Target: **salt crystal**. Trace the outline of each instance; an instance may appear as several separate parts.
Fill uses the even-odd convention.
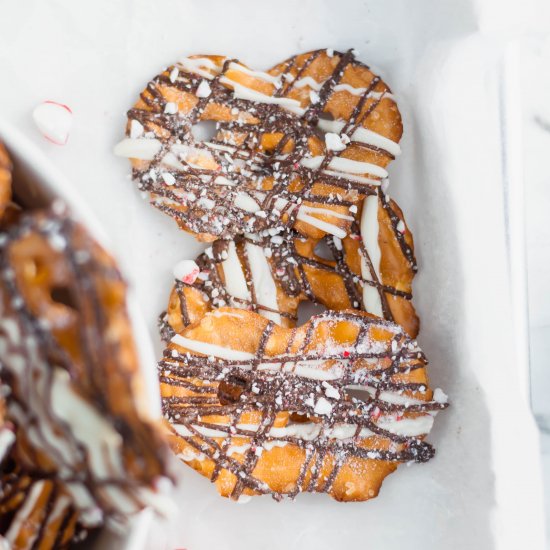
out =
[[[176,114],[178,111],[178,107],[176,103],[172,102],[168,102],[165,106],[164,111],[165,114]]]

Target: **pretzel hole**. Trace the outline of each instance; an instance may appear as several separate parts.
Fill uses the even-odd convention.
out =
[[[319,116],[320,121],[321,120],[326,120],[331,121],[335,120],[334,116],[329,112],[323,111]],[[324,139],[325,131],[318,127],[315,128],[315,132],[324,142]]]
[[[314,254],[323,259],[334,261],[334,257],[331,250],[324,239],[317,243],[314,249]]]
[[[318,315],[328,310],[326,307],[320,304],[305,301],[300,303],[298,307],[298,311],[297,315],[298,317],[297,326],[301,326],[310,320],[312,316]]]
[[[295,412],[291,412],[289,418],[290,422],[295,423],[305,423],[309,422],[311,418],[310,415],[302,413]]]
[[[191,132],[196,141],[203,142],[207,141],[208,142],[212,140],[216,135],[218,131],[216,122],[212,120],[203,120],[192,126]]]
[[[53,301],[63,305],[74,310],[78,310],[77,304],[72,293],[68,287],[64,286],[56,286],[51,289],[50,294]]]
[[[229,377],[218,385],[218,399],[222,405],[226,405],[238,402],[241,396],[246,390],[249,384],[248,381],[243,378],[234,375]]]
[[[324,111],[319,115],[319,119],[323,120],[327,120],[332,121],[336,119],[334,117],[330,112]]]
[[[350,398],[354,398],[361,401],[366,402],[370,401],[372,398],[372,396],[367,390],[359,389],[355,387],[350,387],[352,388],[345,387],[345,392]]]

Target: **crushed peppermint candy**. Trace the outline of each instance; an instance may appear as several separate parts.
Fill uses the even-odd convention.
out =
[[[403,221],[404,220],[400,220],[397,225],[396,228],[400,233],[405,233],[405,225]]]
[[[325,133],[325,143],[328,150],[339,151],[343,151],[347,146],[342,136],[331,132]],[[349,144],[349,137],[347,141]]]
[[[175,83],[178,78],[179,74],[179,69],[176,67],[174,67],[170,73],[169,78],[169,79],[171,83]]]
[[[164,109],[164,113],[167,114],[175,114],[178,112],[178,108],[177,103],[173,102],[167,102]]]
[[[173,174],[166,172],[162,172],[161,176],[163,180],[166,185],[171,186],[175,184],[176,183],[176,179]]]
[[[312,104],[316,104],[319,103],[320,99],[320,97],[316,91],[312,90],[310,90],[309,94],[310,100]]]
[[[330,402],[326,399],[322,397],[320,397],[315,405],[314,410],[315,413],[321,415],[330,415],[332,411],[332,406]]]
[[[199,275],[200,270],[197,264],[192,260],[182,260],[176,264],[176,265],[173,269],[173,274],[176,279],[183,282],[187,284],[193,284],[196,280]]]
[[[436,388],[433,393],[433,401],[437,402],[438,403],[444,404],[448,402],[448,397],[440,388]]]
[[[130,123],[130,138],[135,139],[141,137],[144,133],[144,128],[142,124],[138,121],[134,119],[132,119]]]
[[[337,388],[336,388],[324,380],[322,384],[325,389],[325,394],[328,398],[339,399],[340,399],[340,393]]]
[[[41,133],[47,140],[57,145],[64,145],[68,142],[69,133],[73,123],[73,114],[71,110],[67,105],[48,100],[42,103],[35,108],[32,114],[34,122]]]
[[[205,98],[210,96],[212,91],[211,90],[210,84],[206,80],[202,80],[198,87],[196,92],[196,96],[200,98]]]

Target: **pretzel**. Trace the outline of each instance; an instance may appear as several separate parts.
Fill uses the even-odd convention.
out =
[[[273,94],[277,97],[298,101],[302,110],[301,118],[325,134],[325,141],[333,158],[341,157],[386,167],[401,151],[399,144],[403,130],[401,117],[394,96],[388,86],[364,64],[356,59],[354,49],[343,53],[328,49],[320,49],[291,57],[267,72],[284,82]]]
[[[164,413],[172,428],[172,447],[182,460],[214,483],[221,495],[238,500],[267,493],[275,498],[294,497],[301,492],[326,492],[338,501],[362,501],[376,496],[384,478],[402,462],[425,462],[433,456],[434,449],[423,440],[430,430],[436,411],[446,407],[446,396],[439,390],[432,392],[428,384],[423,353],[398,325],[356,311],[328,312],[315,317],[298,329],[286,329],[253,312],[229,308],[221,308],[205,315],[200,322],[173,336],[158,367]]]
[[[0,218],[11,201],[12,190],[11,192],[12,174],[12,164],[6,149],[0,141]]]
[[[129,515],[149,505],[160,508],[165,498],[159,491],[159,485],[167,481],[169,449],[166,444],[163,427],[150,417],[144,396],[138,360],[126,307],[126,286],[112,258],[75,222],[67,215],[58,202],[51,211],[23,214],[17,224],[0,234],[0,304],[2,311],[0,334],[2,395],[6,395],[6,419],[14,425],[15,440],[10,456],[22,478],[29,477],[36,488],[37,503],[48,500],[53,485],[34,481],[51,480],[61,493],[69,496],[72,508],[77,511],[79,529],[102,526],[106,519],[123,523]],[[12,523],[5,532],[18,528]],[[37,518],[44,512],[36,509]]]
[[[0,537],[0,542],[5,542],[11,550],[25,550],[29,548],[51,549],[58,549],[67,548],[70,543],[85,533],[80,532],[77,524],[78,514],[73,505],[70,496],[61,482],[37,477],[22,473],[12,461],[8,468],[3,468],[0,478],[0,514],[3,518],[10,517],[9,526],[5,534],[5,538]]]
[[[229,239],[246,232],[279,231],[292,227],[305,236],[318,239],[330,233],[343,239],[353,219],[349,210],[367,190],[379,185],[387,173],[384,167],[390,160],[383,155],[376,155],[376,162],[362,161],[353,147],[339,156],[325,146],[311,122],[310,110],[302,107],[299,101],[277,95],[286,88],[283,79],[251,70],[238,61],[219,56],[192,56],[170,67],[150,82],[133,109],[128,112],[127,138],[116,146],[115,153],[132,159],[133,178],[142,190],[150,193],[152,204],[176,219],[179,225],[202,240]],[[387,124],[395,126],[400,119],[394,103],[387,109],[385,100],[372,102],[371,96],[360,102],[380,118],[391,117]],[[217,133],[210,141],[200,141],[192,135],[196,124],[206,121],[216,121]],[[362,80],[371,75],[370,88],[383,95],[388,88],[369,71],[360,71]],[[348,62],[352,68],[361,67],[349,52],[333,67],[334,75]]]
[[[411,283],[416,269],[412,236],[396,203],[379,189],[367,197],[357,213],[349,235],[343,240],[330,235],[322,241],[329,246],[329,259],[318,256],[315,251],[319,241],[298,236],[247,236],[230,241],[218,241],[197,259],[200,273],[194,281],[177,280],[171,293],[166,314],[161,315],[161,330],[165,341],[188,325],[198,322],[208,310],[226,305],[255,311],[282,326],[294,326],[297,321],[298,305],[304,301],[319,303],[332,310],[360,309],[402,325],[411,337],[417,336],[419,322],[412,303]]]

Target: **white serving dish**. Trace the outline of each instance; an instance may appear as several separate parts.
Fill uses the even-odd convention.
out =
[[[68,180],[58,171],[42,151],[33,144],[14,127],[5,121],[0,120],[0,140],[6,147],[14,166],[14,197],[20,205],[30,209],[47,208],[54,199],[62,199],[69,207],[71,215],[85,226],[92,236],[108,250],[111,248],[108,237],[96,218]],[[129,289],[127,302],[134,335],[139,352],[141,370],[146,382],[147,393],[144,397],[143,410],[148,410],[152,418],[160,416],[160,406],[157,388],[155,362],[151,340],[133,291]],[[137,540],[133,533],[143,533],[143,526],[149,527],[152,517],[150,511],[145,511],[132,519],[129,529],[115,532],[105,530],[90,548],[119,548],[123,550],[138,550],[143,548],[142,541]]]
[[[414,284],[415,299],[423,324],[419,340],[431,361],[431,380],[450,394],[452,408],[439,415],[430,438],[439,452],[431,463],[402,468],[385,481],[380,497],[368,503],[341,505],[319,495],[304,495],[294,503],[277,503],[261,498],[241,507],[219,498],[207,481],[182,466],[177,512],[171,521],[156,522],[145,547],[155,549],[186,548],[190,550],[308,549],[323,550],[361,546],[370,550],[417,549],[542,549],[544,545],[539,442],[528,403],[521,228],[520,150],[515,123],[516,91],[513,37],[519,32],[528,3],[465,0],[305,1],[281,0],[275,3],[215,0],[142,2],[101,0],[86,4],[61,1],[10,7],[13,23],[0,40],[0,74],[9,75],[11,85],[0,88],[1,104],[14,106],[7,117],[25,130],[62,168],[105,227],[134,286],[151,335],[157,344],[156,316],[166,305],[173,265],[182,258],[194,258],[202,246],[176,228],[173,222],[147,205],[127,180],[128,164],[112,155],[112,147],[122,137],[126,112],[148,79],[169,63],[191,53],[221,53],[238,57],[251,66],[263,69],[293,53],[319,47],[359,48],[361,58],[377,68],[396,94],[404,117],[403,155],[391,165],[392,194],[402,206],[415,236],[420,272]],[[67,146],[61,149],[42,141],[30,123],[30,110],[43,98],[67,102],[75,112],[75,126]]]

